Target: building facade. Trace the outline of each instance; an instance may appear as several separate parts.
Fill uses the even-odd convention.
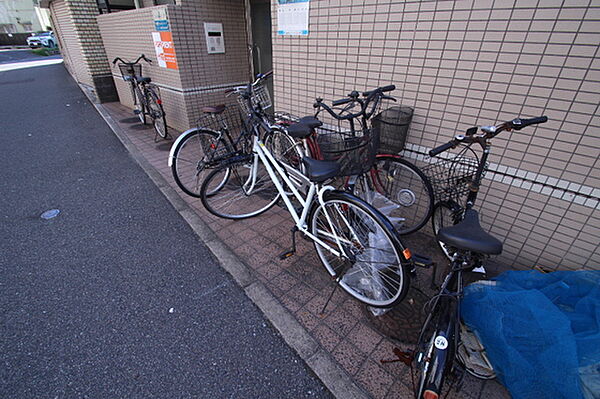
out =
[[[395,83],[398,102],[414,108],[414,116],[403,156],[423,167],[430,162],[426,151],[473,126],[494,124],[517,117],[549,116],[544,125],[502,135],[494,140],[489,169],[479,199],[483,225],[504,241],[505,250],[494,262],[506,268],[530,268],[537,265],[552,269],[600,268],[600,61],[600,0],[439,0],[435,1],[349,0],[313,0],[309,2],[308,31],[298,35],[280,35],[278,16],[280,1],[220,0],[182,0],[159,5],[151,0],[135,1],[135,9],[101,14],[94,0],[51,0],[50,6],[63,47],[67,49],[65,61],[76,79],[94,87],[94,77],[113,84],[121,103],[131,106],[131,96],[118,71],[107,62],[117,56],[132,60],[142,53],[157,59],[155,34],[168,22],[168,33],[178,68],[144,65],[144,73],[160,86],[169,125],[181,131],[195,125],[202,106],[224,102],[223,89],[249,81],[252,72],[274,69],[274,100],[277,110],[300,116],[312,113],[315,96],[334,101],[350,92]],[[209,51],[204,23],[221,24],[225,53]]]

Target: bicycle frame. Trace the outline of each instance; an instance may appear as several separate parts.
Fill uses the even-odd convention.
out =
[[[311,233],[309,230],[306,222],[313,202],[316,197],[321,205],[325,205],[324,198],[324,194],[328,191],[336,190],[330,186],[317,187],[319,186],[311,181],[299,171],[288,165],[285,166],[285,170],[270,152],[257,134],[254,135],[253,150],[254,161],[252,164],[252,170],[247,180],[244,184],[244,189],[247,193],[251,193],[256,183],[258,166],[258,160],[263,163],[271,179],[275,185],[295,223],[297,229],[324,248],[336,256],[349,258],[342,246],[342,242],[352,245],[352,243],[338,236],[335,232],[330,216],[324,207],[324,213],[331,229],[331,233],[322,231],[324,235],[329,236],[334,240],[338,248],[334,248]],[[286,188],[290,190],[292,195],[299,201],[302,206],[302,212],[300,213],[295,209],[290,199]],[[288,174],[292,174],[294,179],[300,181],[302,186],[308,186],[308,191],[305,197],[298,190],[298,184],[292,181]],[[345,225],[350,229],[353,236],[356,236],[349,223]]]

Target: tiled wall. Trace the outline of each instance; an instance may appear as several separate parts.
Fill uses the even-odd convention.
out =
[[[55,29],[58,36],[60,47],[67,67],[77,81],[89,87],[91,91],[101,98],[109,98],[112,85],[107,79],[110,75],[107,60],[96,21],[98,10],[97,3],[93,0],[55,0],[50,3],[50,8],[55,24]]]
[[[552,269],[600,268],[600,117],[598,110],[600,99],[600,0],[544,0],[504,1],[482,0],[406,1],[372,0],[323,0],[310,2],[309,36],[277,36],[277,0],[272,0],[275,94],[278,110],[300,115],[311,113],[313,100],[318,96],[330,100],[340,98],[353,89],[361,90],[394,83],[398,88],[393,94],[402,104],[414,107],[415,111],[405,155],[424,165],[429,160],[419,154],[474,125],[494,124],[517,117],[549,116],[549,123],[500,136],[493,141],[490,167],[479,202],[484,226],[504,241],[506,250],[495,261],[505,267],[524,268],[540,265]]]
[[[154,29],[152,10],[162,6],[167,10],[179,66],[179,70],[160,68],[156,64],[151,66],[144,65],[144,75],[151,77],[160,88],[168,124],[176,129],[183,130],[195,125],[196,121],[201,114],[201,106],[232,101],[225,98],[223,93],[225,88],[245,82],[249,79],[249,64],[246,47],[246,30],[244,4],[243,0],[229,1],[211,1],[192,0],[179,2],[175,5],[159,6],[102,15],[98,19],[104,45],[110,60],[117,56],[132,60],[143,53],[152,59],[156,59],[151,33]],[[207,54],[203,22],[219,22],[223,24],[226,54]],[[121,79],[118,69],[114,68],[113,73],[121,102],[129,106],[133,106],[129,88]]]

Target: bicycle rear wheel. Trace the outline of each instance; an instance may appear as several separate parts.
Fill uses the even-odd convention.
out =
[[[303,152],[301,144],[297,142],[285,132],[283,130],[273,129],[265,138],[265,145],[277,160],[291,166],[296,169],[302,171],[303,167],[302,162]]]
[[[223,159],[223,154],[231,152],[228,144],[215,132],[208,130],[196,129],[185,133],[177,139],[173,145],[170,156],[170,163],[171,169],[175,182],[183,192],[193,197],[200,198],[200,190],[202,183],[209,172],[218,166]]]
[[[442,297],[424,326],[417,346],[415,358],[415,365],[418,382],[415,391],[416,399],[436,399],[441,396],[444,382],[447,375],[451,370],[455,353],[456,327],[454,320],[456,316],[456,304],[454,298]]]
[[[162,138],[166,138],[168,133],[165,114],[162,104],[162,102],[155,91],[151,86],[147,88],[149,94],[148,97],[148,112],[153,121],[154,128],[158,135]]]
[[[236,161],[226,164],[219,168],[212,171],[206,178],[201,187],[200,198],[205,208],[211,213],[222,218],[235,219],[243,219],[259,215],[274,206],[280,196],[264,165],[256,155],[248,155]]]
[[[434,197],[431,185],[426,176],[413,164],[399,157],[390,155],[382,155],[377,157],[373,166],[367,174],[370,180],[370,192],[361,193],[361,197],[382,212],[392,223],[399,234],[410,234],[422,228],[430,217],[433,210]]]
[[[133,90],[135,107],[135,112],[143,125],[147,124],[146,116],[146,112],[147,112],[145,104],[147,103],[142,92],[139,87],[139,86],[135,85]]]
[[[403,265],[407,262],[403,255],[404,247],[397,238],[395,231],[382,214],[352,194],[336,191],[327,193],[324,204],[317,203],[313,208],[308,220],[310,232],[320,240],[335,250],[344,252],[344,256],[337,256],[315,240],[315,247],[321,261],[330,275],[334,277],[341,287],[354,298],[370,306],[377,307],[390,307],[400,302],[404,297],[408,289],[408,276]]]

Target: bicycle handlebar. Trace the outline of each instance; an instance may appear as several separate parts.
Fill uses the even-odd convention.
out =
[[[396,86],[392,84],[387,86],[381,87],[378,88],[370,91],[363,92],[363,97],[368,97],[376,93],[382,93],[392,91],[396,89]]]
[[[144,54],[142,54],[133,62],[127,62],[122,59],[123,58],[117,57],[112,61],[113,66],[117,61],[121,61],[123,64],[130,65],[134,65],[138,63],[139,61],[143,59],[145,61],[151,64],[152,64],[152,60],[148,59]]]
[[[468,130],[466,135],[458,135],[452,140],[429,151],[429,155],[433,157],[439,154],[457,146],[462,143],[470,144],[476,142],[482,138],[485,140],[493,138],[501,132],[507,130],[520,130],[525,127],[536,124],[544,123],[548,120],[547,116],[543,116],[527,119],[516,118],[496,126],[489,126],[481,127],[481,131],[485,134],[481,136],[475,136],[476,128],[472,128]]]

